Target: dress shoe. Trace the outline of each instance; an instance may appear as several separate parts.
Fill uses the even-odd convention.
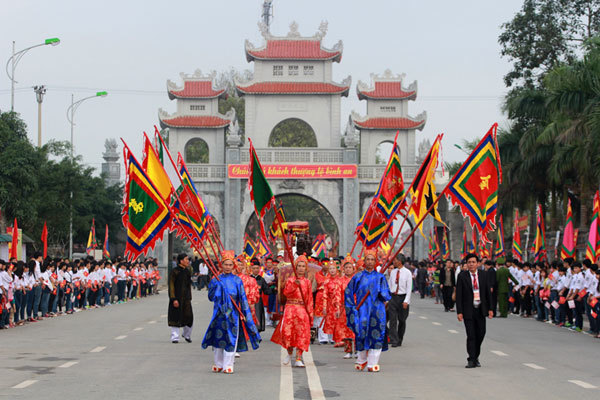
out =
[[[467,366],[466,364],[465,368],[476,368],[477,366],[474,361],[470,361],[469,359]]]
[[[401,345],[394,343],[396,344],[391,344],[391,347],[394,348],[398,347]]]
[[[477,360],[475,360],[475,363],[476,367],[481,367],[481,365],[479,361]]]
[[[172,343],[175,344],[179,343],[179,341],[177,340],[172,340]]]
[[[192,342],[191,338],[184,337],[185,341],[189,343],[193,343]]]

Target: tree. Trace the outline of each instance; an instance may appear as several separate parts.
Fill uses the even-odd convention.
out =
[[[272,131],[269,138],[269,147],[317,147],[317,141],[316,136],[311,126],[304,121],[296,118],[289,118],[277,124]]]

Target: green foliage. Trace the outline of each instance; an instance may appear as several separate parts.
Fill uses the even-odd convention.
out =
[[[209,163],[209,151],[207,143],[201,139],[194,139],[192,142],[187,144],[185,148],[185,159],[186,163]]]
[[[66,142],[50,142],[41,148],[34,147],[27,139],[26,126],[15,113],[2,113],[0,117],[0,193],[0,204],[4,224],[9,223],[16,217],[21,228],[36,241],[36,248],[40,246],[40,240],[43,223],[47,221],[50,245],[60,245],[68,254],[69,228],[69,219],[71,204],[70,192],[73,191],[73,223],[74,243],[86,244],[92,218],[96,219],[97,239],[102,241],[105,224],[109,225],[111,244],[115,248],[117,233],[122,230],[120,219],[120,203],[122,196],[122,186],[106,187],[102,178],[93,176],[93,169],[83,165],[80,159],[70,160],[70,145]]]
[[[269,147],[317,147],[317,141],[316,136],[311,126],[304,121],[294,118],[290,118],[278,123],[273,129],[269,138]]]

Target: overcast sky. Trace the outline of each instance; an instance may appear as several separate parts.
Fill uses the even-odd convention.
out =
[[[33,49],[23,57],[16,70],[15,108],[28,124],[30,140],[37,144],[37,105],[32,86],[43,84],[49,88],[43,103],[43,140],[70,140],[70,128],[66,115],[73,93],[76,100],[102,90],[110,92],[107,97],[87,100],[75,114],[75,150],[87,164],[99,169],[105,139],[123,137],[139,155],[143,130],[150,132],[158,121],[158,107],[173,113],[176,105],[167,98],[166,79],[180,83],[179,72],[191,73],[198,68],[203,71],[253,68],[245,59],[244,40],[248,39],[257,46],[264,43],[256,25],[260,18],[262,0],[177,1],[129,0],[84,1],[80,0],[0,0],[0,60],[3,67],[11,55],[12,40],[16,41],[17,51],[52,37],[61,38],[61,45]],[[270,31],[276,35],[286,35],[291,21],[297,21],[302,36],[315,34],[322,19],[330,23],[323,45],[329,48],[341,39],[344,45],[342,62],[333,66],[334,79],[340,83],[347,75],[353,76],[349,98],[342,98],[342,128],[352,110],[365,114],[365,102],[357,100],[355,86],[357,81],[370,82],[370,73],[381,73],[389,67],[393,73],[406,73],[406,84],[418,80],[418,98],[408,106],[412,117],[426,109],[428,118],[424,131],[417,131],[417,143],[444,131],[444,161],[454,161],[466,157],[452,144],[483,135],[495,121],[505,126],[507,120],[500,110],[502,98],[506,91],[502,79],[510,66],[508,60],[500,58],[498,40],[501,24],[511,19],[521,6],[522,0],[485,1],[477,0],[433,1],[381,0],[274,0],[274,18]],[[0,71],[0,110],[10,110],[10,80],[4,71]]]

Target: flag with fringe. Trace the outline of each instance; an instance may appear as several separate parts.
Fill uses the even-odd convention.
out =
[[[587,259],[594,263],[600,258],[600,192],[596,192],[594,197],[592,222],[591,223],[587,242],[586,247],[586,259]]]
[[[566,220],[563,237],[563,241],[560,252],[560,259],[564,260],[567,258],[574,258],[575,256],[576,245],[572,211],[571,199],[569,197],[568,202]]]

